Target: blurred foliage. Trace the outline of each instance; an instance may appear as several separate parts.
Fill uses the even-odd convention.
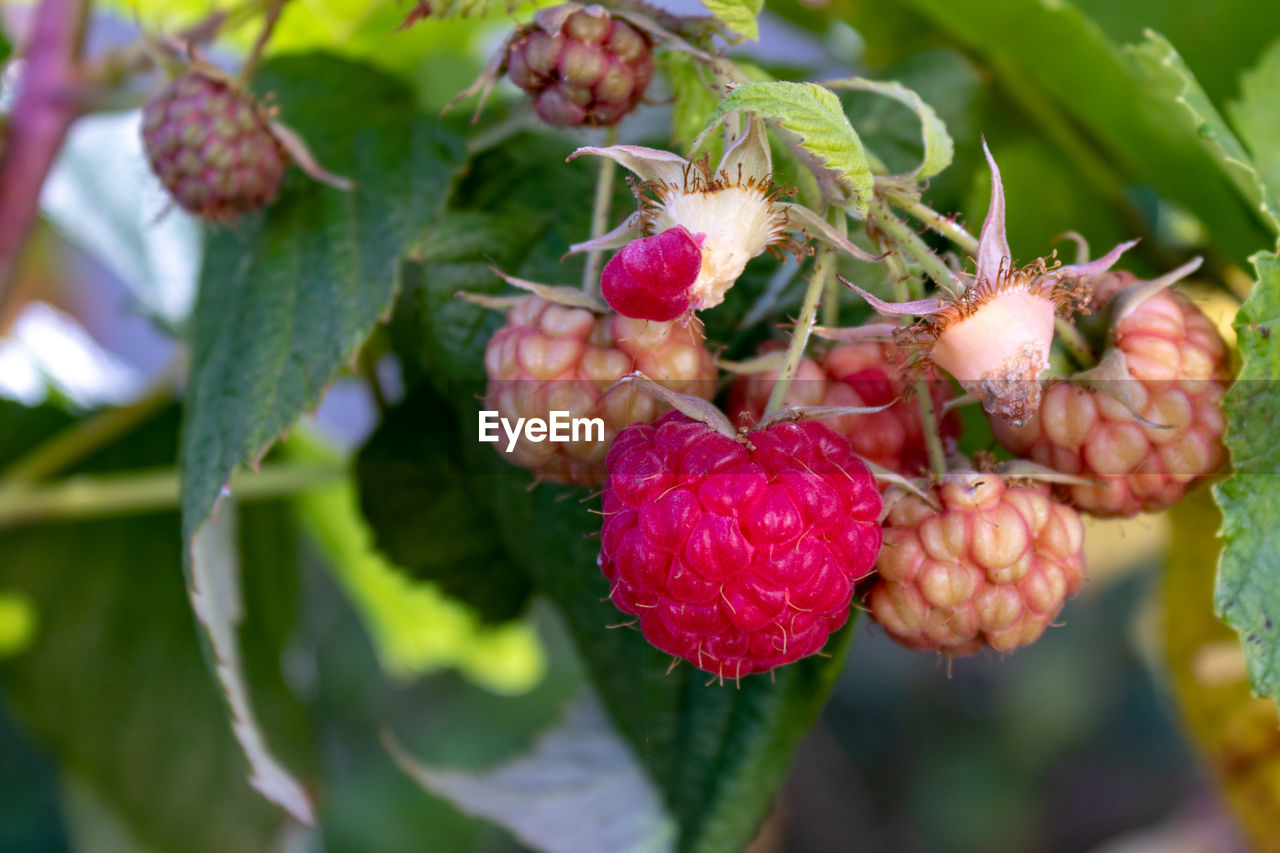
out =
[[[0,589],[0,659],[12,656],[24,651],[33,639],[36,629],[36,618],[35,611],[29,599],[25,596]]]
[[[1251,696],[1240,641],[1233,631],[1215,618],[1212,606],[1213,570],[1222,549],[1221,540],[1205,534],[1220,527],[1222,515],[1205,490],[1199,490],[1170,511],[1173,532],[1165,574],[1163,600],[1164,652],[1186,725],[1221,784],[1223,792],[1260,853],[1280,851],[1280,723],[1275,702]]]
[[[511,696],[532,690],[544,676],[547,664],[542,648],[528,626],[519,622],[496,627],[481,626],[469,608],[442,595],[435,586],[407,579],[403,569],[386,561],[375,549],[372,534],[360,511],[353,484],[344,483],[299,494],[294,501],[299,520],[321,553],[366,626],[382,669],[396,682],[405,683],[440,668],[454,666],[468,679],[490,690]],[[285,443],[284,456],[298,462],[334,461],[336,454],[302,432]]]
[[[0,533],[0,587],[22,591],[35,608],[41,627],[26,652],[0,663],[0,680],[7,704],[58,761],[61,769],[91,791],[138,839],[161,850],[262,849],[281,831],[279,815],[247,784],[245,762],[232,736],[223,705],[201,657],[181,573],[176,512],[117,520],[39,525]],[[177,412],[172,410],[96,456],[77,469],[86,472],[116,471],[171,462],[176,452]],[[245,631],[262,630],[252,648],[255,685],[278,679],[279,644],[266,627],[289,601],[273,596],[271,602],[254,597]],[[283,693],[268,690],[264,717],[281,722],[290,743],[305,735]],[[11,461],[34,442],[14,439],[17,432],[35,438],[31,429],[10,431],[0,451],[0,463]],[[288,577],[285,565],[273,565],[270,572],[247,574],[247,587],[257,579],[273,585]],[[71,419],[50,409],[33,411],[31,422],[66,425]],[[20,407],[0,402],[1,422],[25,419]]]
[[[434,582],[446,596],[465,602],[484,622],[499,623],[515,618],[526,606],[533,590],[529,579],[509,557],[491,532],[496,520],[477,496],[467,471],[456,464],[470,439],[452,418],[443,417],[449,404],[426,386],[419,386],[404,400],[384,413],[381,424],[359,452],[356,463],[361,510],[374,535],[377,547],[414,579]]]

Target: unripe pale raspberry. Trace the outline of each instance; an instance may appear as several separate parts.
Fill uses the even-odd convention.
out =
[[[142,111],[142,132],[144,147],[151,167],[176,202],[185,209],[207,220],[226,221],[272,202],[290,159],[271,129],[267,112],[252,95],[232,82],[198,70],[190,70],[175,78],[167,87],[148,101]]]
[[[939,509],[895,485],[885,496],[890,509],[884,524],[884,544],[877,562],[877,578],[867,597],[873,617],[898,643],[913,649],[964,657],[986,646],[1003,653],[1034,642],[1057,616],[1067,596],[1079,591],[1085,580],[1083,526],[1075,510],[1052,499],[1047,486],[1009,486],[996,475],[957,470],[930,491]]]
[[[648,38],[636,28],[612,16],[600,6],[576,10],[565,18],[558,31],[552,32],[536,22],[524,28],[513,37],[507,46],[506,67],[509,80],[534,97],[537,114],[549,124],[556,126],[607,126],[615,124],[641,100],[653,75],[652,51]]]
[[[675,411],[653,423],[633,426],[621,432],[609,452],[603,502],[604,521],[599,565],[611,584],[611,599],[621,611],[638,616],[640,628],[650,644],[724,679],[766,671],[817,652],[848,617],[855,583],[870,572],[881,543],[879,491],[868,469],[851,452],[847,441],[816,421],[786,422],[746,434],[746,441],[735,440]]]
[[[1141,423],[1125,405],[1107,393],[1063,381],[1046,389],[1036,415],[1019,428],[992,417],[991,422],[996,439],[1010,451],[1067,474],[1099,478],[1097,484],[1058,484],[1056,495],[1081,510],[1104,517],[1126,517],[1142,512],[1158,512],[1178,502],[1197,479],[1218,472],[1227,459],[1222,440],[1226,425],[1220,406],[1230,376],[1226,346],[1210,320],[1184,295],[1166,289],[1147,299],[1114,327],[1115,346],[1124,354],[1131,381],[1126,381],[1128,395],[1142,417],[1156,426]],[[1100,304],[1134,280],[1130,274],[1102,275],[1095,286],[1095,298]]]
[[[883,411],[822,419],[824,423],[848,439],[856,454],[882,467],[907,476],[915,476],[929,466],[918,402],[913,396],[900,399],[914,384],[903,376],[903,351],[892,343],[854,343],[837,346],[815,360],[802,360],[784,398],[784,406],[877,407],[899,400]],[[755,423],[762,417],[776,380],[778,370],[738,377],[730,391],[728,410],[735,423]],[[933,371],[926,374],[936,412],[953,396],[950,384]],[[952,451],[960,431],[960,420],[952,413],[941,420],[940,433],[945,445]]]
[[[567,442],[532,442],[522,434],[508,455],[505,438],[495,445],[504,457],[549,481],[597,486],[604,482],[604,458],[615,435],[627,424],[652,420],[667,407],[636,385],[622,386],[602,398],[602,394],[627,373],[638,371],[676,392],[710,398],[714,392],[717,369],[700,333],[691,326],[637,320],[614,314],[599,316],[587,310],[560,305],[531,294],[510,309],[506,325],[495,332],[486,349],[486,406],[514,424],[518,418],[549,418],[550,411],[568,411],[568,417],[601,418],[605,424],[603,441],[587,439]]]

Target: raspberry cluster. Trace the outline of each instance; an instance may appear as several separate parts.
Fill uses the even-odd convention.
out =
[[[910,648],[956,656],[970,655],[986,645],[1002,653],[1034,642],[1059,613],[1067,597],[1078,591],[1085,581],[1083,526],[1075,510],[1050,498],[1048,487],[1007,485],[998,475],[954,470],[930,493],[931,502],[895,487],[885,497],[890,506],[884,527],[884,544],[877,563],[877,578],[867,597],[873,617],[896,641]]]
[[[487,374],[486,407],[513,421],[519,418],[548,418],[550,411],[568,411],[570,417],[599,417],[605,422],[604,441],[534,442],[521,435],[509,456],[501,445],[499,451],[544,480],[598,487],[604,480],[604,457],[615,434],[629,424],[653,419],[667,407],[636,386],[619,387],[604,395],[622,376],[636,370],[677,392],[710,397],[714,390],[717,369],[700,333],[689,327],[636,320],[615,314],[597,315],[585,309],[560,305],[536,295],[526,296],[509,311],[506,324],[491,337],[484,356]]]
[[[508,79],[533,97],[539,118],[553,126],[607,126],[615,124],[640,102],[652,78],[654,69],[650,42],[642,32],[597,6],[572,11],[558,28],[537,21],[518,32],[507,46],[506,60]]]
[[[272,131],[267,112],[255,98],[232,81],[195,69],[182,73],[143,106],[142,131],[145,153],[154,172],[179,206],[200,217],[215,221],[227,221],[273,201],[290,158]]]
[[[1163,510],[1178,502],[1197,479],[1219,472],[1226,459],[1222,438],[1226,427],[1220,406],[1229,374],[1226,347],[1213,324],[1185,295],[1166,289],[1150,297],[1114,325],[1114,346],[1123,354],[1128,377],[1104,381],[1096,389],[1064,381],[1047,388],[1036,414],[1021,428],[994,417],[991,422],[995,436],[1009,451],[1068,474],[1098,479],[1095,484],[1058,484],[1057,495],[1083,511],[1106,517],[1123,517]],[[1104,276],[1095,287],[1096,308],[1103,312],[1114,296],[1134,281],[1128,273]]]
[[[675,411],[653,423],[631,426],[619,434],[608,454],[600,567],[612,584],[611,598],[620,611],[637,616],[644,635],[654,646],[724,679],[766,671],[817,652],[848,617],[855,583],[870,572],[881,542],[879,491],[867,468],[853,454],[847,441],[817,422],[781,423],[746,434],[746,441],[737,441]]]

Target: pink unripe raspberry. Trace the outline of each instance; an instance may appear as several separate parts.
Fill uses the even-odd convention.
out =
[[[873,463],[906,476],[916,476],[929,465],[917,399],[912,396],[899,400],[914,384],[903,376],[904,357],[902,350],[892,343],[857,343],[839,345],[817,359],[802,361],[784,399],[784,406],[873,407],[894,403],[882,412],[827,418],[822,422],[849,440],[854,452]],[[770,371],[737,378],[730,391],[728,411],[735,423],[755,423],[762,417],[779,372]],[[953,395],[950,384],[933,370],[926,374],[936,413]],[[940,429],[942,440],[953,449],[961,427],[954,412],[941,420]]]
[[[537,114],[549,124],[560,127],[575,126],[607,126],[615,124],[641,100],[653,75],[653,61],[649,39],[634,27],[612,16],[600,6],[572,11],[556,31],[550,31],[537,21],[521,30],[508,44],[506,58],[507,75],[514,84],[534,97]],[[549,15],[542,20],[553,21],[559,16]]]
[[[652,420],[667,407],[636,385],[627,385],[600,396],[624,375],[637,370],[674,391],[709,398],[714,394],[717,369],[700,333],[695,328],[633,319],[614,314],[599,316],[587,310],[560,305],[530,294],[509,311],[506,325],[495,332],[486,349],[485,361],[488,380],[484,406],[514,424],[519,417],[548,419],[552,411],[568,411],[568,417],[602,418],[605,425],[603,441],[533,442],[522,435],[509,455],[504,437],[496,446],[504,457],[549,481],[597,486],[604,481],[604,458],[615,434],[630,423]]]
[[[1106,517],[1126,517],[1142,512],[1158,512],[1178,502],[1197,479],[1217,473],[1225,463],[1225,421],[1220,406],[1229,375],[1226,345],[1209,319],[1185,296],[1169,289],[1148,298],[1114,327],[1115,346],[1124,354],[1130,380],[1114,380],[1128,387],[1098,390],[1063,381],[1046,389],[1036,414],[1022,428],[991,418],[996,439],[1012,452],[1065,473],[1098,479],[1097,484],[1057,484],[1056,495],[1084,512]],[[1095,299],[1101,304],[1134,279],[1126,273],[1101,276],[1095,287]],[[1104,390],[1123,391],[1149,425],[1138,420],[1126,405]]]
[[[913,649],[964,657],[986,646],[1002,653],[1032,643],[1058,615],[1067,597],[1078,591],[1085,581],[1083,526],[1075,510],[1052,499],[1046,486],[1008,486],[998,475],[961,471],[948,474],[931,492],[936,506],[894,485],[885,496],[890,509],[884,524],[884,544],[877,562],[877,578],[867,597],[873,617],[898,643]]]
[[[198,216],[213,221],[228,221],[246,212],[263,207],[274,199],[290,158],[271,130],[268,114],[259,102],[236,84],[200,70],[188,70],[147,102],[142,111],[142,133],[145,151],[153,171],[178,204]]]
[[[816,421],[779,423],[736,440],[674,411],[654,423],[631,426],[619,434],[608,454],[600,567],[611,583],[611,598],[620,611],[637,616],[643,634],[654,646],[718,676],[734,678],[771,669],[815,653],[848,618],[855,583],[870,572],[880,545],[880,496],[873,477],[841,437]]]
[[[675,226],[655,235],[636,239],[624,246],[604,267],[601,279],[601,293],[610,306],[624,316],[661,321],[672,321],[691,309],[693,301],[693,285],[698,276],[702,262],[702,235],[695,236],[682,226]]]

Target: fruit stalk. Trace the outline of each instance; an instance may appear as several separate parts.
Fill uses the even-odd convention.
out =
[[[978,250],[978,240],[956,221],[939,213],[919,199],[908,193],[890,189],[886,194],[887,199],[895,206],[953,242],[961,251],[976,258]]]
[[[23,54],[26,63],[11,119],[9,146],[0,168],[0,284],[0,317],[4,309],[26,239],[37,213],[39,197],[46,176],[60,150],[68,129],[82,109],[76,85],[80,82],[79,62],[91,0],[44,0],[36,10]]]
[[[241,84],[247,87],[255,74],[266,47],[288,0],[269,0],[264,13],[263,25],[248,56],[241,69],[239,77]]]
[[[915,385],[923,435],[931,473],[940,478],[947,474],[947,465],[939,430],[939,421],[927,380],[920,378]],[[892,277],[895,297],[899,301],[906,301],[916,295],[911,292],[911,278],[901,253],[901,247],[898,243],[881,239],[878,243],[880,250],[888,252],[885,261]]]
[[[1055,332],[1057,337],[1069,351],[1081,369],[1087,369],[1093,367],[1096,363],[1097,359],[1087,339],[1071,322],[1058,316],[1055,320]]]
[[[839,325],[839,296],[842,288],[837,278],[833,274],[826,277],[826,289],[823,296],[822,307],[823,324],[829,327],[835,327]],[[848,237],[847,217],[839,216],[834,224],[841,237]]]
[[[605,233],[608,223],[616,169],[616,161],[607,157],[602,157],[599,164],[590,224],[590,240],[595,240]],[[602,249],[592,249],[587,254],[583,270],[582,289],[588,293],[599,293],[599,285],[603,254]],[[610,126],[606,132],[605,147],[613,146],[617,140],[616,126]]]
[[[835,254],[832,248],[824,247],[820,252],[807,288],[803,303],[780,371],[765,410],[766,415],[781,408],[792,380],[804,355],[808,339],[816,318],[817,309],[828,279],[833,277],[835,266]]]
[[[949,289],[957,288],[957,283],[950,270],[938,255],[934,253],[915,230],[895,216],[883,198],[877,196],[870,204],[868,217],[874,220],[875,227],[892,240],[900,250],[917,262],[925,273],[940,286]]]

